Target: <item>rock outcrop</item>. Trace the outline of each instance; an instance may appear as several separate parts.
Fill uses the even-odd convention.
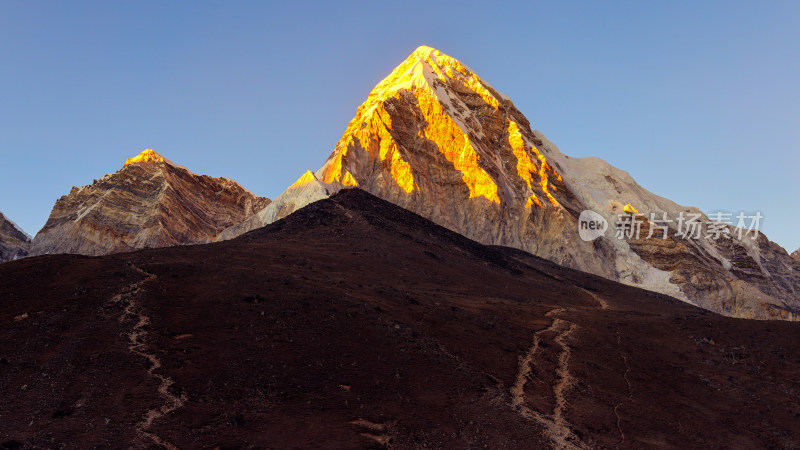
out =
[[[707,238],[641,239],[616,239],[614,226],[622,215],[633,212],[640,218],[666,215],[674,221],[682,214],[695,214],[704,224],[710,220],[695,208],[684,207],[643,189],[627,173],[597,158],[569,158],[535,129],[507,96],[498,92],[461,62],[429,47],[420,47],[370,92],[324,165],[314,175],[315,196],[291,186],[281,197],[280,213],[276,204],[257,214],[257,219],[223,233],[226,239],[273,221],[327,193],[345,186],[356,186],[482,243],[516,247],[565,266],[670,295],[730,316],[766,319],[800,319],[800,264],[762,235],[739,238],[735,232],[720,240]],[[609,225],[604,235],[594,240],[582,240],[579,234],[579,217],[583,210],[593,210]],[[666,235],[676,235],[679,223],[672,222]]]
[[[308,171],[267,206],[240,223],[226,229],[215,238],[216,241],[231,239],[248,231],[259,228],[283,218],[300,208],[310,203],[326,198],[341,189],[341,184],[335,183],[321,183],[312,172]]]
[[[30,237],[15,224],[0,212],[0,262],[17,259],[27,255],[30,245]]]
[[[796,249],[791,255],[792,258],[799,262],[800,262],[800,249]]]
[[[70,193],[57,201],[46,224],[33,239],[30,255],[57,253],[72,253],[88,255],[99,255],[148,248],[208,242],[226,228],[240,223],[269,204],[269,199],[256,196],[232,180],[195,174],[149,149],[135,157],[128,159],[120,170],[96,180],[93,184],[81,187],[73,187]]]

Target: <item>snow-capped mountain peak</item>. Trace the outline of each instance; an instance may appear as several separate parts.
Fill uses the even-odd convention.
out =
[[[703,221],[709,219],[695,208],[683,206],[645,190],[627,173],[598,158],[569,158],[532,125],[513,103],[459,61],[432,48],[419,47],[372,90],[323,165],[308,184],[287,189],[274,204],[255,215],[254,219],[222,234],[228,238],[288,215],[291,211],[344,186],[356,186],[480,242],[515,247],[564,265],[632,285],[657,291],[712,310],[739,317],[800,319],[800,265],[766,237],[714,240],[702,235],[695,239],[679,235],[674,222],[681,214],[693,214]],[[615,226],[607,225],[606,233],[588,241],[579,236],[579,216],[588,209],[610,224],[621,215],[644,217],[666,214],[674,221],[656,237],[648,236],[650,221],[642,222],[643,236],[615,236]]]

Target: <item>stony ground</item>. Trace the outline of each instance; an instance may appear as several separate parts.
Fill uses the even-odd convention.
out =
[[[0,444],[7,448],[253,448],[330,447],[334,448],[433,447],[518,448],[679,447],[755,448],[800,446],[800,331],[799,324],[728,319],[659,294],[650,293],[560,267],[516,250],[482,246],[355,189],[312,205],[282,221],[227,242],[96,257],[43,256],[0,264]]]

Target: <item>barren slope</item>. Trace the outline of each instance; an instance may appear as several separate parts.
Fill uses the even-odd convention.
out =
[[[345,190],[269,226],[231,241],[95,257],[56,255],[29,258],[0,265],[0,441],[42,447],[89,448],[107,446],[202,448],[372,447],[437,447],[542,448],[620,447],[741,448],[800,446],[800,328],[797,323],[752,321],[723,317],[664,296],[564,268],[515,249],[483,246],[359,190]]]

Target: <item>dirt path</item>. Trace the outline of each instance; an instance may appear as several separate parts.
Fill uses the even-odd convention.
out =
[[[574,385],[574,380],[569,371],[569,362],[571,354],[567,339],[577,328],[576,324],[559,319],[555,319],[554,323],[561,331],[553,341],[562,349],[558,359],[558,367],[555,373],[559,376],[559,381],[553,388],[556,400],[556,404],[553,414],[553,419],[555,423],[560,430],[569,430],[569,425],[563,417],[563,412],[567,404],[565,396],[567,391]]]
[[[135,266],[130,267],[145,278],[126,287],[111,300],[124,305],[124,310],[120,319],[120,323],[135,322],[134,326],[126,333],[129,343],[128,350],[148,360],[150,365],[146,373],[159,380],[158,394],[165,400],[161,406],[148,411],[136,427],[138,433],[140,437],[172,450],[178,448],[163,439],[148,431],[154,421],[163,416],[183,406],[186,400],[185,393],[178,397],[171,393],[168,389],[175,383],[172,379],[154,372],[163,365],[159,358],[153,353],[148,353],[146,341],[150,319],[144,312],[142,307],[137,299],[144,289],[144,285],[157,279],[155,275],[146,272]]]
[[[601,310],[605,310],[609,309],[609,305],[608,302],[599,295],[587,289],[581,288],[582,292],[583,291],[589,295],[596,301],[597,301],[599,306]]]
[[[511,406],[525,418],[537,422],[543,426],[547,435],[552,441],[556,449],[583,449],[588,447],[571,431],[571,427],[563,417],[563,412],[567,405],[566,394],[573,385],[574,381],[569,371],[569,362],[571,354],[567,339],[577,328],[577,324],[555,317],[549,326],[534,333],[532,345],[523,357],[519,357],[519,369],[514,383],[510,389],[511,399]],[[544,335],[555,333],[555,337],[550,340],[559,347],[558,365],[555,371],[557,381],[553,387],[553,392],[556,402],[552,415],[542,414],[525,405],[525,395],[524,390],[527,380],[534,376],[533,369],[536,363],[536,356]],[[545,314],[549,317],[564,312],[564,308],[556,308]]]
[[[380,445],[388,448],[392,440],[391,425],[375,423],[365,419],[360,418],[350,422],[350,424],[362,430],[359,434],[375,441]]]
[[[626,403],[632,401],[633,397],[632,385],[629,378],[630,367],[626,353],[621,350],[619,350],[621,359],[622,359],[625,365],[625,370],[623,377],[627,385],[628,395],[627,399],[615,405],[614,410],[617,428],[621,439],[614,445],[619,446],[625,441],[625,435],[622,429],[620,412],[619,411],[622,406]],[[617,333],[617,348],[619,349],[621,344],[621,337],[618,331]]]

